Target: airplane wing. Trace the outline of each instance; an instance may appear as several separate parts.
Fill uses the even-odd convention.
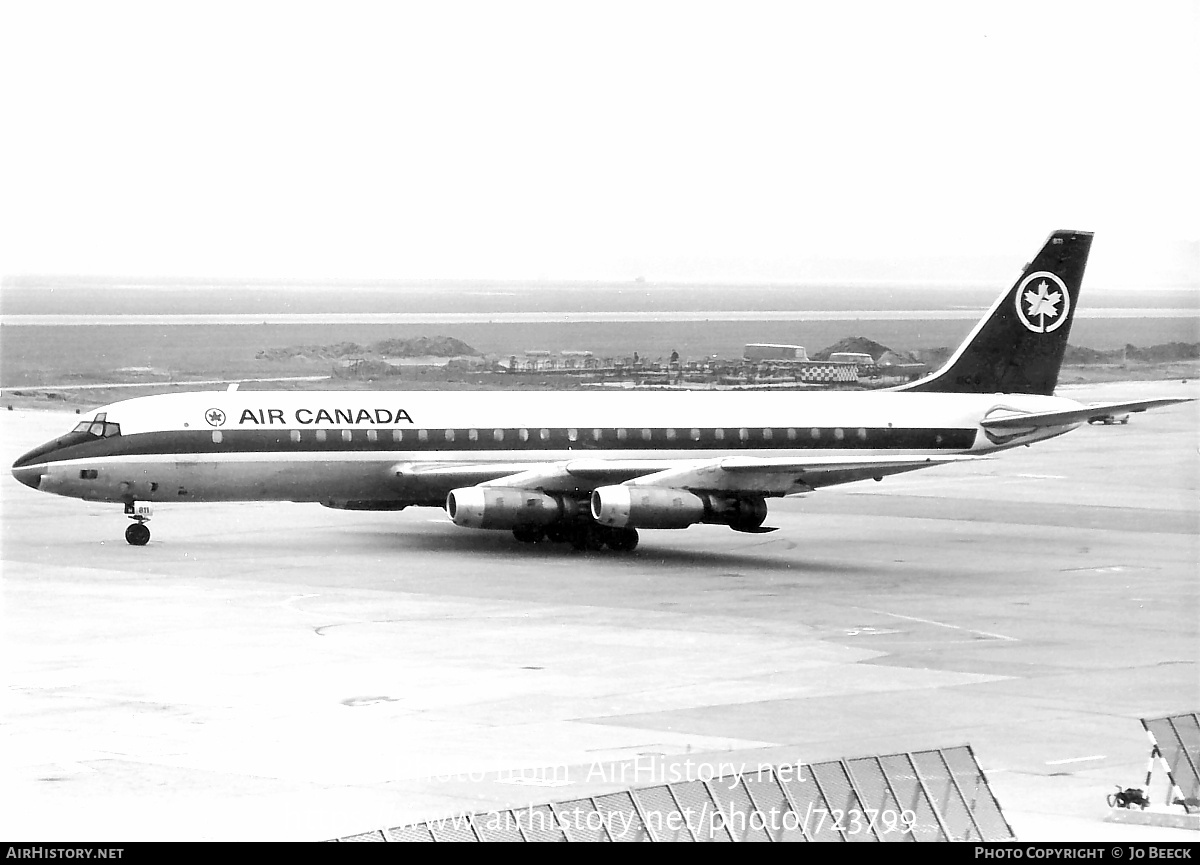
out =
[[[886,476],[948,463],[980,460],[988,457],[964,455],[935,457],[919,456],[774,458],[730,457],[671,468],[628,481],[629,486],[655,486],[695,490],[783,495],[870,478],[879,479]]]
[[[679,465],[679,460],[614,460],[580,459],[547,463],[496,463],[492,464],[431,462],[400,463],[392,467],[393,476],[403,484],[435,484],[455,486],[483,485],[510,488],[570,491],[589,490],[599,484],[617,483]]]
[[[480,486],[562,492],[587,493],[599,486],[621,484],[769,495],[784,495],[842,483],[890,475],[948,463],[983,459],[987,457],[957,455],[953,456],[836,457],[780,458],[729,457],[703,460],[618,460],[584,459],[535,464],[509,463],[483,464],[405,463],[392,467],[398,482],[411,487],[434,487],[447,490],[457,487]]]
[[[1115,413],[1138,412],[1153,408],[1193,401],[1185,398],[1168,398],[1116,403],[1104,403],[1087,405],[1080,408],[1046,412],[1022,413],[1018,412],[994,414],[981,421],[983,428],[991,430],[1002,430],[1025,429],[1072,425],[1084,422],[1092,418]]]

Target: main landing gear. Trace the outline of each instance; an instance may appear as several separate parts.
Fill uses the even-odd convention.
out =
[[[130,501],[125,503],[124,514],[135,521],[126,528],[125,539],[130,545],[141,546],[146,545],[150,539],[151,534],[149,528],[144,524],[152,517],[153,507],[151,503]]]
[[[582,551],[598,551],[606,547],[616,552],[631,552],[638,546],[639,536],[636,529],[607,527],[592,522],[566,525],[557,523],[544,528],[534,526],[513,528],[513,536],[522,543],[538,543],[544,540],[557,543],[565,542],[570,544],[574,549]]]

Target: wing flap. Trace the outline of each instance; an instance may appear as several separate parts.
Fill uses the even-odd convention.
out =
[[[1113,413],[1138,412],[1169,405],[1193,401],[1185,398],[1170,398],[1114,403],[1094,404],[1078,408],[1047,412],[1018,413],[987,417],[981,422],[981,426],[990,430],[1008,430],[1066,426],[1083,423],[1092,418]]]
[[[589,491],[598,485],[622,483],[641,476],[657,472],[678,465],[678,461],[664,460],[610,460],[586,459],[522,467],[522,471],[497,476],[480,484],[489,486],[558,491]]]
[[[650,474],[627,482],[631,486],[656,486],[736,493],[753,493],[769,495],[785,495],[843,483],[886,476],[954,462],[972,461],[987,458],[968,455],[947,456],[839,457],[812,457],[807,459],[731,457],[678,467]]]

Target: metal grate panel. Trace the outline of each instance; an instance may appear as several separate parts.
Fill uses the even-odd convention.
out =
[[[834,761],[813,765],[810,769],[820,784],[830,808],[830,817],[847,841],[878,841],[854,789],[846,768],[841,761]]]
[[[707,785],[714,799],[720,808],[732,837],[737,841],[769,841],[770,839],[763,826],[761,817],[756,810],[738,775],[732,775],[710,780]]]
[[[611,840],[605,829],[603,817],[591,799],[579,799],[561,803],[555,803],[551,806],[568,840],[578,842],[607,842]]]
[[[783,841],[802,842],[807,840],[801,829],[798,815],[793,812],[775,774],[770,770],[764,770],[760,772],[744,775],[743,782],[756,808],[763,816],[766,832],[772,841]],[[792,773],[804,771],[804,766],[786,766],[781,768],[779,772]]]
[[[1200,721],[1195,714],[1184,714],[1170,717],[1169,720],[1182,747],[1182,756],[1186,761],[1186,771],[1184,771],[1182,759],[1180,769],[1175,775],[1176,782],[1179,786],[1184,797],[1189,798],[1200,797],[1200,744]]]
[[[603,815],[606,829],[613,841],[639,842],[652,840],[628,792],[622,792],[595,797],[594,801],[598,811]]]
[[[518,827],[517,819],[512,811],[505,810],[472,815],[472,821],[480,840],[487,842],[521,842],[525,840]]]
[[[514,812],[518,824],[526,840],[533,842],[562,842],[568,840],[549,805],[538,805],[521,809]]]
[[[833,841],[840,842],[845,840],[833,825],[828,814],[829,807],[809,767],[802,767],[802,771],[795,774],[780,775],[783,785],[790,798],[804,832],[812,841]]]
[[[637,789],[632,792],[654,841],[667,841],[690,842],[694,840],[691,833],[675,803],[670,790],[667,786]]]
[[[394,842],[430,842],[434,840],[428,828],[424,823],[406,826],[396,827],[384,830],[388,840]]]
[[[385,841],[382,831],[377,831],[379,830],[357,834],[339,839],[344,842],[381,842]]]
[[[952,775],[964,797],[983,839],[987,841],[1015,840],[1015,836],[1004,817],[996,800],[969,746],[943,749],[943,755]]]
[[[937,815],[919,782],[914,768],[907,754],[880,756],[880,765],[901,806],[900,819],[910,827],[915,841],[941,841],[948,840],[940,825]]]
[[[887,782],[877,756],[848,761],[847,766],[862,797],[868,821],[881,841],[894,842],[910,842],[915,840],[911,832],[907,831],[900,817],[900,807]]]
[[[695,780],[672,784],[673,791],[676,801],[689,825],[694,827],[696,841],[730,842],[732,838],[717,807],[703,782]]]
[[[944,825],[952,841],[976,841],[981,839],[972,819],[968,807],[959,792],[939,751],[920,751],[912,755],[913,761],[929,794],[942,818]]]
[[[479,840],[468,816],[462,815],[454,817],[430,821],[427,824],[434,840],[438,842],[473,842]]]
[[[1146,729],[1152,734],[1174,782],[1182,790],[1193,787],[1193,774],[1190,762],[1170,717],[1143,720]]]

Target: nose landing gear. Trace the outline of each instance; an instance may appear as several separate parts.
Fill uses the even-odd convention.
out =
[[[139,546],[146,545],[150,538],[150,529],[144,524],[151,518],[153,511],[153,504],[142,502],[130,501],[125,504],[124,513],[135,522],[128,526],[125,533],[125,539],[131,545]]]

